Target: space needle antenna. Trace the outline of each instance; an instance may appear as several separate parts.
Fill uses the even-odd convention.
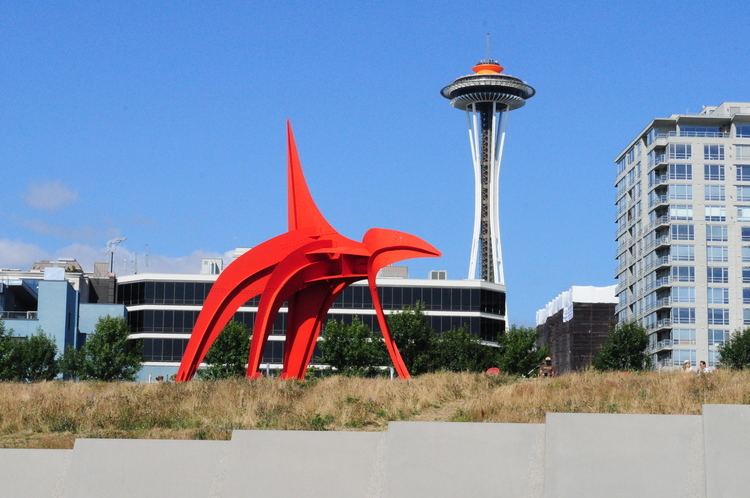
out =
[[[486,58],[489,59],[491,58],[491,34],[492,33],[488,32],[485,35],[485,44]]]

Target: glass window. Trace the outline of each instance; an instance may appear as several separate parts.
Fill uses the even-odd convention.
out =
[[[750,227],[741,227],[741,237],[742,241],[750,241]]]
[[[729,304],[729,289],[725,288],[721,288],[707,287],[707,302],[710,304]]]
[[[742,272],[742,282],[745,283],[750,283],[750,267],[743,267]]]
[[[708,329],[708,345],[721,345],[727,342],[729,338],[729,331],[725,330],[717,329]]]
[[[736,173],[737,181],[750,181],[750,165],[736,165]]]
[[[672,301],[676,302],[687,303],[691,303],[695,302],[695,287],[674,287],[672,290]]]
[[[670,159],[690,159],[692,155],[692,150],[690,144],[676,144],[672,143],[674,144],[669,144],[668,151]]]
[[[692,366],[696,365],[696,349],[674,349],[672,355],[674,365],[681,366],[684,361],[689,361]]]
[[[750,145],[735,145],[735,159],[741,160],[750,159]]]
[[[743,288],[742,292],[743,298],[743,304],[750,304],[750,288]]]
[[[750,309],[746,308],[744,309],[743,310],[743,324],[745,325],[749,325],[750,323]]]
[[[696,333],[694,329],[673,329],[672,333],[672,337],[674,344],[695,344],[695,333]]]
[[[681,282],[695,282],[695,271],[694,267],[690,266],[674,266],[671,270],[671,275],[673,280]]]
[[[706,225],[706,241],[727,241],[728,237],[728,230],[727,226],[721,225]]]
[[[672,319],[673,323],[695,323],[695,308],[672,308]]]
[[[739,186],[736,186],[737,195],[737,199],[736,200],[741,202],[746,201],[750,201],[750,186],[743,186],[737,185]]]
[[[705,221],[719,222],[726,221],[726,208],[722,206],[705,206]]]
[[[725,187],[722,185],[706,185],[704,188],[704,199],[706,200],[721,201],[725,200]]]
[[[709,165],[707,163],[704,167],[704,179],[708,181],[723,181],[725,178],[725,174],[724,165],[720,164],[713,164]]]
[[[694,261],[694,246],[690,245],[674,245],[671,249],[671,259],[675,261]]]
[[[672,205],[669,207],[670,217],[671,220],[680,221],[691,221],[693,218],[693,212],[692,205]],[[715,221],[721,221],[720,219]]]
[[[694,240],[694,225],[671,225],[670,230],[672,239],[679,240]]]
[[[704,147],[704,160],[724,160],[724,146],[715,144],[705,144]]]
[[[721,308],[708,308],[708,324],[713,325],[729,325],[729,310]]]
[[[669,164],[669,168],[668,175],[669,179],[678,180],[692,180],[692,165],[684,163],[676,163],[674,164]]]
[[[736,127],[736,137],[745,138],[750,138],[750,124],[737,124]]]
[[[707,267],[707,281],[710,283],[728,283],[728,268],[724,267]]]
[[[718,126],[684,126],[684,125],[680,127],[680,136],[691,137],[719,137],[723,136]]]
[[[707,246],[706,251],[707,257],[707,261],[712,262],[728,262],[728,248],[725,246]]]
[[[692,199],[692,185],[671,185],[669,188],[669,198],[675,200],[688,200]]]
[[[750,206],[738,206],[737,209],[737,221],[743,222],[750,221]]]

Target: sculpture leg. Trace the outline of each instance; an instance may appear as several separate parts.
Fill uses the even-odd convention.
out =
[[[375,308],[379,325],[384,339],[385,345],[394,367],[399,377],[403,379],[408,379],[411,377],[396,344],[391,335],[382,307],[375,283],[375,279],[373,275],[368,281],[369,286],[374,308]]]
[[[296,293],[289,301],[287,336],[285,347],[285,357],[284,366],[281,376],[286,379],[292,378],[303,379],[308,365],[307,353],[311,343],[314,345],[320,330],[319,314],[321,309],[330,299],[331,290],[329,284],[318,284],[304,289]]]

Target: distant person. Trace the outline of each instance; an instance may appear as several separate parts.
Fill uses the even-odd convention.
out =
[[[682,371],[685,372],[691,372],[691,363],[689,360],[685,360],[682,365]]]
[[[706,373],[708,372],[706,362],[702,360],[700,360],[698,368],[697,373],[701,374]]]
[[[547,356],[544,360],[539,370],[539,377],[552,377],[556,376],[556,370],[552,363],[551,357]]]

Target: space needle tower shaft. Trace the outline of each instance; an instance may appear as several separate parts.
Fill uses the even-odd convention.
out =
[[[468,130],[475,180],[475,202],[473,232],[468,277],[504,285],[503,257],[500,239],[499,184],[502,156],[505,143],[507,122],[509,111],[522,107],[527,99],[534,95],[535,91],[531,86],[519,79],[502,73],[504,68],[495,60],[485,58],[472,68],[474,74],[461,77],[442,89],[441,94],[450,100],[452,106],[466,113]]]

